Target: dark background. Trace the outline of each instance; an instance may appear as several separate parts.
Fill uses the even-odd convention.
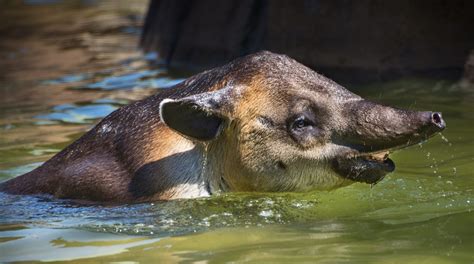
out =
[[[286,54],[322,73],[342,82],[363,82],[393,79],[406,76],[420,76],[453,79],[461,78],[470,50],[474,48],[474,1],[462,0],[404,0],[398,1],[364,0],[355,1],[345,0],[307,0],[303,1],[275,0],[230,0],[226,1],[208,0],[151,0],[145,22],[141,45],[146,51],[159,51],[162,58],[172,67],[200,70],[220,65],[237,57],[263,49]]]

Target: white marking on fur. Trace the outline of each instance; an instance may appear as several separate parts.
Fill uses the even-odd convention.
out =
[[[105,123],[101,125],[99,129],[99,132],[102,133],[107,133],[112,131],[112,126],[111,126],[107,123]]]
[[[186,183],[182,184],[179,184],[172,188],[177,190],[179,194],[179,195],[176,196],[176,198],[181,199],[196,198],[201,197],[208,197],[211,195],[207,191],[204,183]]]
[[[168,126],[164,120],[163,115],[163,106],[168,103],[177,101],[172,99],[167,98],[165,99],[164,99],[160,102],[159,107],[159,112],[160,120],[165,124]]]

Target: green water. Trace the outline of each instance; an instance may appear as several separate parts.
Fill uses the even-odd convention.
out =
[[[383,83],[348,87],[358,94],[379,102],[410,109],[442,111],[448,126],[443,133],[422,144],[395,153],[391,156],[397,165],[397,170],[375,186],[358,184],[328,192],[271,194],[267,193],[251,193],[229,194],[203,199],[114,206],[87,206],[48,197],[14,196],[0,193],[0,262],[26,262],[49,261],[87,263],[120,262],[183,263],[201,261],[210,263],[233,262],[270,263],[279,262],[372,263],[474,263],[474,216],[472,212],[474,200],[474,89],[461,89],[453,82],[444,80],[404,79]],[[138,26],[132,23],[98,32],[85,26],[71,32],[62,30],[52,36],[43,30],[20,43],[11,38],[14,44],[0,50],[0,56],[5,59],[0,79],[0,180],[5,180],[33,169],[86,131],[101,118],[120,106],[145,97],[179,81],[188,75],[168,72],[152,54],[144,55],[135,50]],[[14,9],[21,15],[63,10],[66,17],[31,18],[32,23],[22,22],[21,28],[42,27],[82,15],[92,19],[98,19],[105,14],[118,14],[118,18],[141,14],[147,1],[123,1],[121,8],[111,9],[109,0],[90,5],[77,0],[68,3],[26,4],[15,1],[4,1],[3,5]],[[51,56],[74,57],[77,52],[92,59],[72,65],[66,60],[53,60]],[[86,38],[89,46],[71,46],[70,38],[84,42]],[[53,52],[44,52],[41,42],[44,38]]]

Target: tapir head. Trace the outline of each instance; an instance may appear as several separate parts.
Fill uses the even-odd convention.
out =
[[[326,78],[288,57],[267,52],[261,52],[237,60],[225,66],[192,77],[184,82],[181,88],[194,95],[182,98],[164,99],[160,105],[161,118],[167,126],[189,139],[206,144],[209,158],[208,171],[211,175],[217,171],[222,185],[231,190],[242,191],[286,191],[335,188],[355,181],[376,183],[395,168],[394,164],[388,157],[389,151],[423,141],[445,128],[445,123],[440,113],[403,110],[370,102],[350,92],[336,83]]]

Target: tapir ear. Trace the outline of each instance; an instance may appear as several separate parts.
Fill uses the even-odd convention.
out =
[[[226,118],[222,111],[224,102],[223,103],[224,97],[219,92],[209,92],[179,99],[164,99],[160,104],[160,116],[162,121],[169,127],[183,135],[200,141],[208,141],[216,138],[220,133],[225,122]]]

